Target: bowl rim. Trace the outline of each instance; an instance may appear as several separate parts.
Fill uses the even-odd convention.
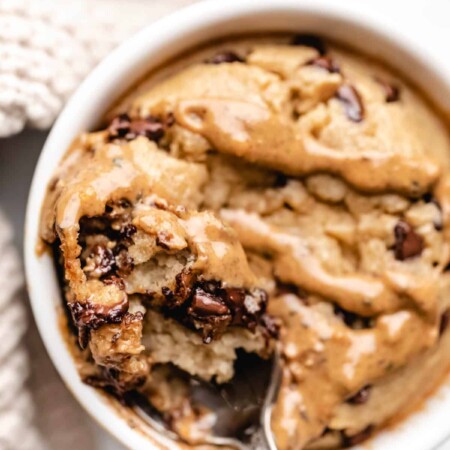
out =
[[[81,131],[84,123],[93,123],[95,116],[111,104],[109,97],[134,67],[139,72],[148,72],[148,63],[143,61],[153,54],[160,63],[170,58],[161,54],[184,37],[191,38],[195,33],[198,42],[205,42],[215,26],[224,24],[243,17],[250,21],[250,15],[271,13],[275,11],[282,13],[308,14],[321,20],[330,20],[362,29],[365,33],[384,39],[390,48],[402,51],[434,76],[434,81],[450,91],[450,71],[441,66],[440,62],[418,39],[406,34],[393,22],[361,5],[350,5],[332,0],[247,0],[228,0],[222,3],[215,0],[205,0],[183,8],[147,26],[130,37],[101,62],[83,82],[68,102],[53,127],[45,143],[34,173],[29,193],[25,222],[24,253],[27,284],[33,314],[41,337],[52,361],[66,385],[86,411],[101,425],[127,447],[134,449],[160,448],[149,442],[149,438],[137,430],[133,430],[101,394],[81,382],[73,359],[55,320],[55,305],[49,300],[42,302],[47,292],[45,280],[37,276],[43,258],[36,253],[40,212],[45,191],[57,163],[68,147],[65,143]],[[450,433],[444,413],[450,405],[450,387],[444,386],[440,391],[445,398],[444,406],[437,404],[436,395],[429,401],[436,412],[430,420],[426,421],[412,417],[406,420],[427,433],[426,448],[433,448],[443,442]],[[391,448],[392,443],[382,434],[374,439],[377,448]],[[401,448],[423,450],[423,440],[416,431],[415,445]],[[157,444],[164,448],[176,448],[168,441],[162,438]],[[171,57],[180,52],[170,50]],[[401,424],[397,430],[401,435]]]

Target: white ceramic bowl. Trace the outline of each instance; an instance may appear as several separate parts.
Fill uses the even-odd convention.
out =
[[[135,450],[156,448],[155,439],[131,427],[126,419],[115,411],[105,397],[80,381],[75,365],[62,337],[58,324],[58,309],[61,299],[52,260],[48,254],[37,256],[36,251],[40,210],[47,185],[61,158],[75,136],[81,131],[91,129],[114,100],[147,71],[179,53],[201,43],[231,34],[271,31],[313,32],[343,42],[389,62],[406,74],[446,110],[450,110],[450,75],[421,45],[419,32],[414,36],[404,36],[394,24],[388,24],[384,18],[367,12],[356,4],[349,11],[344,3],[333,0],[229,0],[225,1],[209,0],[184,9],[147,27],[128,40],[101,63],[90,75],[67,104],[46,142],[34,175],[28,203],[25,236],[25,257],[28,285],[34,316],[50,357],[70,390],[89,413],[112,434],[130,448]],[[446,385],[421,410],[395,429],[382,432],[371,445],[372,450],[428,450],[434,448],[450,434],[450,388]],[[170,448],[170,444],[160,438],[160,446]]]

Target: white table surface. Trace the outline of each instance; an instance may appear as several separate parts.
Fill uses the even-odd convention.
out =
[[[38,131],[27,131],[16,137],[0,140],[0,205],[16,230],[15,242],[21,251],[22,245],[22,232],[27,194],[35,163],[46,137],[47,133]],[[370,9],[375,13],[385,15],[387,21],[395,21],[398,27],[409,33],[420,33],[430,52],[434,52],[442,59],[442,63],[450,65],[449,51],[450,35],[450,0],[335,0],[347,3],[351,7]],[[124,450],[124,447],[117,443],[87,417],[70,397],[62,383],[56,378],[51,364],[45,356],[45,351],[40,343],[33,325],[31,327],[28,339],[34,355],[33,362],[40,354],[40,362],[44,357],[45,363],[39,362],[39,368],[33,367],[31,385],[36,386],[49,376],[55,377],[56,381],[52,386],[51,395],[70,403],[74,422],[79,421],[87,425],[90,432],[88,447],[97,450]],[[57,438],[53,439],[52,450],[75,450],[83,447],[78,437],[74,436],[73,443],[62,448]],[[41,411],[37,419],[45,425],[56,419],[51,411]],[[450,450],[450,441],[441,446],[439,450]]]

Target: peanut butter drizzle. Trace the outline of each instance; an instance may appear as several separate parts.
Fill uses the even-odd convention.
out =
[[[189,247],[192,253],[197,257],[192,266],[192,270],[202,273],[204,278],[214,280],[224,280],[229,286],[256,287],[256,280],[254,275],[250,270],[245,253],[233,229],[223,223],[211,212],[180,211],[177,215],[169,211],[148,208],[139,210],[135,216],[133,223],[150,235],[154,235],[162,231],[171,235],[176,244],[175,248],[171,245],[171,249],[180,250]]]
[[[365,330],[350,330],[331,313],[327,316],[311,307],[304,306],[297,297],[291,294],[271,300],[269,312],[281,318],[284,324],[281,340],[286,366],[279,398],[272,415],[272,425],[279,449],[299,449],[315,438],[319,437],[329,421],[334,409],[346,399],[366,385],[401,367],[410,360],[435,344],[437,337],[437,328],[412,311],[402,311],[380,316],[376,321],[374,328]]]
[[[98,283],[98,289],[92,289],[92,281],[87,281],[78,258],[81,252],[81,248],[78,244],[79,220],[84,216],[92,217],[103,213],[108,200],[117,200],[124,198],[135,200],[137,194],[144,191],[147,180],[143,173],[136,168],[132,161],[130,146],[121,147],[111,144],[106,144],[98,149],[92,158],[86,161],[74,176],[68,180],[62,189],[56,204],[55,217],[56,228],[61,240],[61,249],[64,253],[65,269],[65,275],[76,298],[83,302],[95,296],[95,301],[103,301],[107,289],[116,291],[116,295],[119,295],[119,289],[112,285],[108,286]]]
[[[251,271],[244,251],[233,229],[225,225],[211,213],[207,212],[197,214],[193,213],[186,219],[181,222],[187,233],[187,238],[197,258],[193,266],[193,270],[198,270],[203,273],[206,279],[224,280],[229,286],[241,286],[249,288],[256,286],[256,280],[254,275]]]
[[[263,93],[271,88],[281,90],[279,78],[256,67],[242,64],[233,64],[228,67],[205,65],[191,67],[165,81],[138,100],[135,109],[141,114],[158,114],[162,111],[173,111],[177,122],[188,129],[205,137],[216,150],[241,157],[249,161],[296,176],[320,172],[332,173],[339,176],[358,189],[368,192],[383,192],[389,190],[407,194],[425,192],[429,186],[435,182],[440,172],[438,165],[427,156],[419,154],[405,158],[393,152],[357,152],[336,150],[323,145],[311,136],[301,131],[294,121],[279,111],[276,105],[268,104]]]
[[[371,316],[394,311],[408,306],[407,302],[402,298],[401,294],[409,297],[420,311],[428,313],[433,321],[436,316],[436,280],[413,280],[409,274],[388,272],[379,278],[359,273],[340,275],[329,274],[309,250],[306,243],[299,237],[284,232],[265,222],[255,214],[249,213],[242,210],[222,210],[221,215],[236,231],[242,244],[246,248],[262,253],[267,252],[271,254],[273,258],[275,276],[283,282],[294,284],[310,292],[315,293],[335,302],[345,310],[351,311],[363,316]]]
[[[96,301],[108,299],[112,304],[124,295],[113,285],[105,286],[100,282],[87,281],[79,260],[81,248],[78,244],[79,222],[83,216],[91,217],[103,214],[107,202],[127,199],[134,204],[139,198],[155,195],[177,205],[180,201],[159,178],[172,175],[168,172],[161,174],[157,169],[156,155],[169,160],[173,159],[145,138],[139,138],[126,145],[105,144],[96,149],[95,153],[63,187],[56,203],[56,227],[61,239],[61,247],[65,256],[66,277],[70,282],[73,291],[78,299],[86,300],[94,296]],[[154,230],[155,226],[161,230],[173,228],[175,222],[184,230],[185,238],[196,258],[193,268],[202,272],[206,278],[223,280],[231,285],[249,287],[254,286],[255,278],[251,272],[244,252],[233,230],[223,224],[209,212],[199,213],[182,210],[177,215],[161,210],[156,224],[147,223],[147,227]],[[141,211],[137,219],[145,226],[150,217],[146,217]],[[153,216],[159,213],[153,209]],[[171,223],[166,215],[171,215]]]
[[[430,159],[418,156],[406,158],[394,153],[368,152],[357,154],[350,152],[339,152],[323,145],[311,136],[303,136],[289,121],[283,121],[268,108],[249,103],[225,99],[196,99],[179,102],[175,110],[175,116],[178,122],[187,128],[202,135],[209,140],[216,149],[277,170],[292,176],[299,176],[319,172],[327,172],[340,176],[356,188],[368,192],[382,192],[391,190],[403,193],[424,192],[436,179],[439,174],[439,167]]]

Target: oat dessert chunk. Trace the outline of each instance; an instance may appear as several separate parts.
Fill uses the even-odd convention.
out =
[[[397,415],[406,413],[439,384],[450,367],[450,138],[445,122],[413,86],[382,64],[311,35],[277,36],[232,40],[192,52],[153,73],[112,109],[100,131],[86,132],[75,140],[55,175],[43,207],[41,236],[52,248],[62,276],[66,305],[83,357],[80,372],[84,380],[125,400],[132,392],[144,396],[182,440],[193,445],[214,426],[215,414],[190,398],[190,379],[200,379],[220,385],[232,381],[237,352],[269,358],[276,344],[281,348],[283,367],[282,384],[272,417],[272,427],[279,450],[342,448],[361,443]]]

